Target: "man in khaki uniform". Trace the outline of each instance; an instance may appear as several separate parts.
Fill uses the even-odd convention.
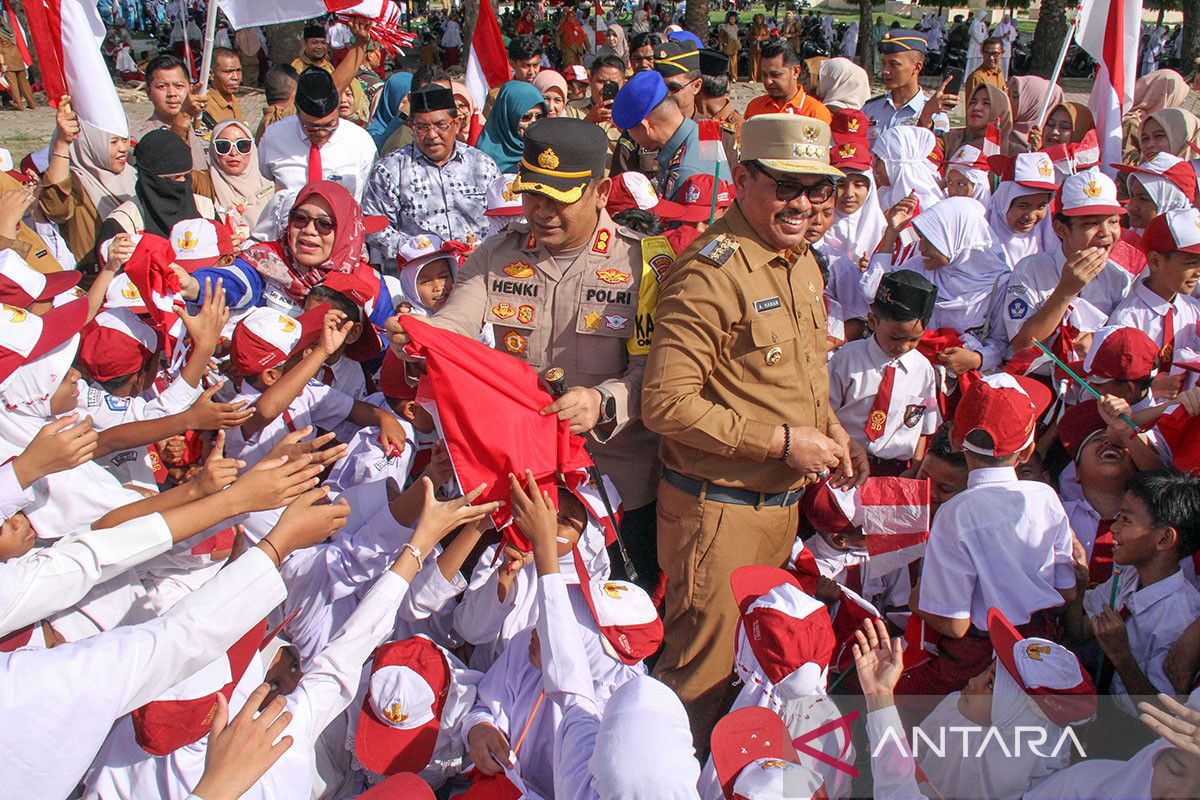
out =
[[[474,338],[486,323],[493,324],[496,348],[523,360],[540,373],[552,366],[563,368],[570,390],[547,409],[572,422],[571,432],[591,434],[596,464],[617,484],[625,510],[623,528],[627,536],[652,541],[657,440],[640,423],[640,398],[645,356],[630,354],[643,270],[641,235],[615,224],[604,210],[612,181],[604,177],[607,152],[605,131],[588,121],[561,117],[537,121],[525,132],[523,157],[512,190],[521,194],[528,225],[485,241],[462,266],[447,304],[429,322]],[[394,343],[403,345],[407,339],[394,323],[388,327]]]
[[[828,164],[830,128],[821,121],[785,114],[765,114],[745,122],[740,162],[732,169],[738,200],[683,253],[662,281],[644,382],[643,415],[647,426],[662,436],[663,477],[658,489],[658,555],[667,578],[665,647],[654,674],[675,689],[688,707],[696,743],[707,743],[713,724],[729,704],[737,610],[729,584],[731,572],[747,564],[783,566],[796,536],[802,488],[830,474],[838,486],[866,476],[866,454],[854,445],[829,408],[823,285],[818,266],[804,239],[814,207],[831,196],[839,171]]]

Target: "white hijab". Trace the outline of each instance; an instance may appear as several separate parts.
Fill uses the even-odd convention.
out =
[[[964,753],[962,735],[947,735],[944,756],[940,757],[930,748],[923,748],[919,764],[931,783],[943,797],[986,797],[995,800],[1010,800],[1024,796],[1031,785],[1068,766],[1073,751],[1066,745],[1060,748],[1057,756],[1040,756],[1023,743],[1018,752],[1013,746],[1015,729],[1021,727],[1045,730],[1049,751],[1053,752],[1063,729],[1047,720],[1002,665],[997,664],[992,699],[992,727],[1013,752],[1007,755],[999,745],[980,748],[986,729],[969,735]],[[958,701],[962,693],[957,691],[942,700],[921,725],[933,741],[938,742],[938,733],[953,726],[978,727],[959,712]]]
[[[987,171],[963,164],[957,163],[947,163],[946,168],[947,174],[952,170],[960,174],[971,183],[972,187],[971,197],[984,205],[988,206],[992,197],[989,175]]]
[[[873,253],[886,229],[886,222],[880,207],[878,192],[872,172],[868,171],[847,171],[865,177],[869,182],[869,193],[860,207],[853,213],[845,214],[835,209],[835,220],[822,241],[832,249],[856,262],[864,253],[868,256]]]
[[[700,774],[687,713],[677,695],[662,683],[648,676],[641,676],[629,680],[613,693],[604,712],[590,763],[593,785],[600,800],[699,800],[697,785]]]
[[[915,193],[923,213],[945,197],[939,182],[937,168],[929,158],[936,145],[936,138],[931,130],[909,125],[901,125],[886,130],[879,135],[872,146],[873,154],[885,164],[890,186],[879,188],[880,208],[885,211],[910,194]]]
[[[1173,210],[1187,209],[1193,205],[1177,185],[1163,176],[1140,173],[1129,174],[1128,183],[1137,180],[1149,196],[1154,200],[1158,216]]]
[[[925,268],[922,261],[921,272],[939,289],[935,310],[952,317],[982,302],[985,295],[990,295],[999,276],[1010,271],[989,229],[982,204],[972,198],[952,197],[944,200],[928,211],[923,211],[913,221],[914,229],[950,261],[945,266],[934,269]],[[915,269],[911,263],[903,266]]]
[[[1009,226],[1006,215],[1013,201],[1021,197],[1045,192],[1045,190],[1029,188],[1011,181],[1003,181],[992,196],[986,214],[993,236],[1002,252],[1009,267],[1013,268],[1022,259],[1031,254],[1043,252],[1054,252],[1062,245],[1054,233],[1049,215],[1030,232],[1018,233]]]

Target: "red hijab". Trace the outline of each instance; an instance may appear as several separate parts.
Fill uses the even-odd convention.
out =
[[[329,205],[335,226],[334,239],[329,256],[325,263],[315,268],[305,267],[296,262],[288,244],[287,232],[277,241],[257,244],[243,251],[241,256],[266,278],[281,287],[293,301],[302,302],[311,288],[321,283],[330,272],[350,273],[363,262],[366,231],[361,207],[346,188],[333,181],[323,180],[309,183],[299,191],[294,201],[293,208],[298,207],[314,196],[322,198]]]

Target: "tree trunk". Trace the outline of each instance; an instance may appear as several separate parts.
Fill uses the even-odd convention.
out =
[[[299,21],[265,26],[269,57],[273,64],[289,64],[300,55],[302,47],[302,38],[304,25],[304,21]]]
[[[685,15],[685,27],[700,38],[702,42],[707,42],[710,29],[710,0],[688,0]]]
[[[859,0],[859,31],[857,49],[857,62],[866,72],[869,78],[874,75],[874,66],[877,55],[873,41],[873,21],[872,17],[873,5],[872,0]]]
[[[1030,74],[1042,76],[1048,79],[1053,72],[1067,29],[1066,10],[1071,0],[1043,0],[1034,34],[1030,64]]]
[[[1181,70],[1187,78],[1191,76],[1196,57],[1200,57],[1200,0],[1183,0],[1182,4],[1183,14]]]
[[[470,50],[471,43],[478,17],[479,7],[478,2],[468,2],[463,4],[464,19],[463,20],[463,38],[462,55],[463,63],[465,63]],[[494,13],[497,7],[494,1],[492,6]]]

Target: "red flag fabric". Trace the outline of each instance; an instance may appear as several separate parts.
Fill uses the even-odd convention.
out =
[[[569,434],[569,422],[538,413],[554,400],[541,385],[537,374],[525,363],[467,337],[435,327],[413,316],[401,315],[400,324],[411,340],[406,349],[410,355],[425,358],[426,371],[418,386],[416,400],[431,413],[446,445],[459,485],[467,492],[483,482],[488,486],[477,502],[501,501],[505,504],[492,518],[498,529],[507,531],[516,545],[529,549],[528,541],[510,523],[508,474],[523,476],[526,469],[531,469],[539,486],[549,493],[557,508],[557,486],[561,476],[577,476],[592,465],[580,437]]]
[[[141,296],[154,327],[160,335],[166,357],[170,358],[173,349],[174,339],[179,333],[178,327],[183,324],[175,310],[175,302],[182,302],[178,294],[181,288],[180,279],[168,266],[175,260],[174,248],[169,240],[152,234],[143,234],[125,268],[126,273]]]
[[[511,79],[512,75],[502,34],[490,2],[480,2],[479,12],[467,60],[464,82],[471,94],[476,108],[484,108],[489,90]]]
[[[8,21],[9,27],[13,30],[16,47],[21,54],[23,62],[27,69],[33,65],[32,56],[26,39],[24,30],[9,0],[4,0],[3,4],[3,8]]]
[[[869,556],[868,567],[872,575],[883,576],[923,556],[930,528],[930,493],[928,481],[894,477],[872,477],[859,490],[863,516],[862,526]]]
[[[1143,7],[1143,0],[1086,0],[1081,4],[1075,35],[1076,42],[1099,64],[1089,102],[1094,117],[1100,151],[1100,168],[1111,176],[1117,174],[1111,164],[1122,162],[1122,118],[1132,107]]]
[[[1200,417],[1190,417],[1183,406],[1178,406],[1172,411],[1159,417],[1156,427],[1172,451],[1172,467],[1194,474],[1200,474],[1200,431]]]
[[[854,665],[853,646],[856,642],[855,632],[862,629],[862,623],[868,619],[882,617],[875,606],[855,592],[845,586],[841,586],[842,597],[838,602],[832,614],[832,627],[837,644],[830,665],[834,671],[842,672]]]
[[[918,614],[912,613],[908,619],[904,634],[903,666],[904,670],[909,670],[923,663],[938,654],[937,642],[939,638],[938,634],[927,626]]]

